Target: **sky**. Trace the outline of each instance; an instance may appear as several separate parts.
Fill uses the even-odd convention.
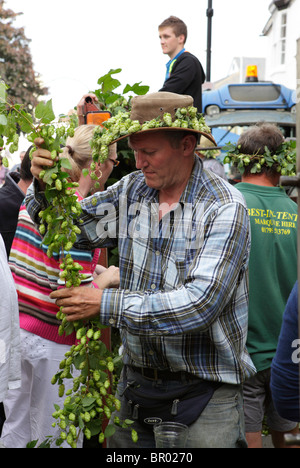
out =
[[[206,71],[207,31],[207,0],[154,0],[150,1],[130,0],[113,0],[109,1],[89,0],[6,0],[4,8],[23,13],[13,23],[14,27],[24,27],[26,37],[31,40],[30,45],[34,69],[41,77],[45,86],[49,88],[47,99],[52,98],[54,111],[57,116],[74,108],[84,93],[98,89],[97,80],[112,69],[122,68],[122,72],[114,76],[122,83],[117,92],[122,92],[126,84],[132,85],[138,82],[150,86],[150,92],[158,91],[162,87],[165,73],[165,64],[170,58],[162,53],[158,33],[158,24],[171,15],[179,16],[187,25],[189,31],[185,49],[197,56]],[[238,56],[253,57],[265,57],[267,52],[267,38],[260,36],[270,16],[268,8],[272,0],[213,0],[211,74],[211,81],[216,81],[227,76],[233,58]]]

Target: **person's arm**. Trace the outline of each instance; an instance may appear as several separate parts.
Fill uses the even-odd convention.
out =
[[[90,98],[91,102],[96,105],[98,105],[98,99],[96,95],[92,93],[87,93],[89,94],[86,94],[82,97],[77,105],[77,110],[78,122],[79,126],[85,124],[85,112],[84,110],[85,106],[85,102],[86,98]]]
[[[120,279],[119,268],[114,266],[110,266],[94,278],[93,283],[95,283],[99,289],[114,288],[118,288],[120,283]]]
[[[155,332],[163,335],[178,334],[196,331],[205,331],[217,320],[236,291],[237,285],[245,274],[249,252],[249,221],[246,207],[237,203],[231,203],[218,210],[205,225],[205,229],[208,234],[205,238],[191,269],[185,283],[176,289],[166,292],[151,293],[140,291],[129,291],[113,289],[105,289],[98,304],[98,312],[96,307],[91,308],[88,317],[93,313],[99,316],[102,324],[119,328],[125,327],[133,333],[153,334]],[[77,320],[83,318],[80,306],[80,292],[74,288],[73,293],[61,291],[55,292],[50,296],[54,299],[58,299],[57,305],[67,306],[65,313],[69,315],[69,320]]]
[[[271,370],[271,387],[273,402],[276,409],[280,416],[288,420],[300,422],[299,395],[299,372],[300,350],[300,337],[298,337],[298,283],[296,283],[291,293],[284,313],[281,331],[278,342],[276,353],[272,361]]]
[[[18,297],[14,281],[7,261],[7,257],[4,242],[0,234],[0,282],[1,286],[0,317],[0,403],[4,400],[7,395],[7,391],[21,387],[21,351],[20,334],[18,304]]]

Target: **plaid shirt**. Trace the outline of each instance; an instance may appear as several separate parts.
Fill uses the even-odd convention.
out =
[[[103,294],[100,310],[100,319],[103,324],[119,328],[124,349],[124,364],[174,371],[183,370],[205,379],[234,384],[239,384],[256,372],[245,346],[248,321],[248,261],[250,245],[249,221],[244,199],[237,190],[208,171],[204,171],[200,159],[195,157],[195,165],[189,181],[176,209],[160,221],[158,217],[158,192],[146,185],[143,175],[140,171],[130,174],[104,192],[100,192],[82,202],[84,212],[80,226],[82,233],[75,247],[80,249],[118,246],[120,263],[120,289],[106,289]],[[35,201],[31,189],[27,196],[27,208],[33,218],[43,206],[37,204],[39,195]]]

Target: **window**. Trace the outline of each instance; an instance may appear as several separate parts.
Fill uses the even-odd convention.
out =
[[[283,13],[281,17],[280,39],[280,64],[283,65],[285,64],[286,54],[286,45],[287,25],[287,14],[285,13]]]

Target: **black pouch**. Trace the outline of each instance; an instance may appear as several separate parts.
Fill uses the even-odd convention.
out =
[[[213,395],[215,390],[222,384],[217,382],[211,382],[200,380],[190,385],[183,385],[180,389],[164,392],[156,388],[143,388],[137,383],[132,381],[127,383],[127,387],[123,393],[127,400],[128,418],[137,421],[142,425],[152,431],[155,424],[164,421],[172,421],[181,423],[189,426],[199,417]]]

